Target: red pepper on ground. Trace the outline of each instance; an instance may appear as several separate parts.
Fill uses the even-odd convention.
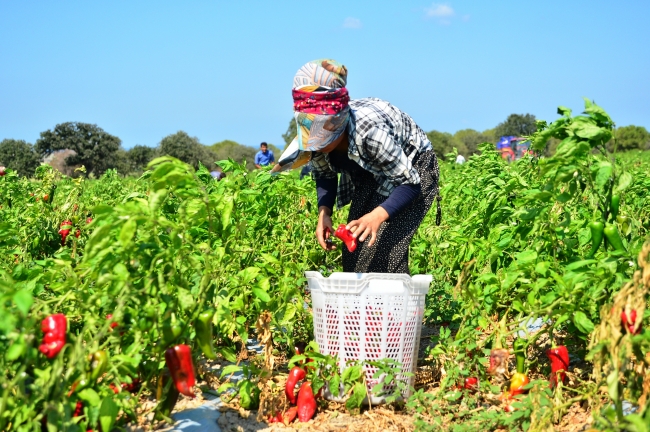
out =
[[[353,237],[353,233],[347,229],[345,224],[341,224],[337,229],[333,235],[342,240],[345,244],[349,252],[351,253],[355,251],[357,247],[357,239]]]
[[[291,404],[296,404],[295,386],[299,381],[303,380],[306,376],[306,372],[301,368],[296,366],[291,369],[287,381],[285,385],[285,393],[287,397]]]
[[[293,422],[297,416],[298,408],[296,407],[292,407],[288,409],[282,414],[282,422],[286,425],[287,425]]]
[[[165,360],[177,389],[180,393],[193,398],[195,395],[191,388],[195,385],[195,376],[190,347],[184,344],[180,344],[166,350],[165,355]]]
[[[478,387],[478,379],[475,377],[469,377],[465,379],[464,384],[464,389],[469,390],[475,391]]]
[[[568,349],[564,346],[557,346],[546,351],[548,357],[551,362],[551,371],[550,384],[552,388],[556,386],[557,382],[557,372],[560,372],[560,378],[564,383],[566,379],[566,371],[568,370],[569,362]]]
[[[282,423],[283,421],[283,417],[281,412],[279,411],[274,415],[270,414],[268,418],[268,423]]]
[[[621,313],[621,323],[624,329],[626,329],[629,333],[633,335],[641,333],[641,326],[639,325],[638,329],[635,330],[636,319],[637,317],[637,313],[635,309],[631,309],[628,315],[624,309]]]
[[[301,422],[306,422],[313,418],[316,411],[316,403],[313,392],[310,382],[304,382],[301,387],[298,394],[298,400],[297,405],[298,417]]]
[[[517,372],[511,377],[510,388],[510,397],[525,393],[526,391],[524,388],[525,385],[529,384],[529,378],[523,373]]]
[[[39,346],[39,350],[49,358],[54,358],[62,349],[66,342],[67,320],[64,314],[59,313],[48,316],[41,322],[41,329],[44,334],[43,343]]]

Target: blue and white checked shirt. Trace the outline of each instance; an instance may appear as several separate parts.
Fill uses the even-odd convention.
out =
[[[420,175],[412,164],[416,156],[431,149],[431,144],[423,130],[416,124],[410,116],[387,102],[376,98],[364,98],[350,101],[350,118],[348,126],[349,147],[348,152],[349,158],[371,173],[379,185],[377,192],[383,196],[388,196],[398,186],[405,184],[420,184]],[[311,161],[314,180],[337,178],[337,170],[330,163],[328,153],[313,152]],[[337,207],[341,208],[351,202],[354,190],[354,185],[349,174],[343,171],[338,185],[337,196]]]

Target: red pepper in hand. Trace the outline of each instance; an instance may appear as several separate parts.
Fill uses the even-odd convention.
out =
[[[292,404],[296,404],[295,386],[299,381],[303,380],[306,376],[306,372],[301,368],[296,366],[291,369],[287,381],[285,385],[285,393],[288,399]]]
[[[62,349],[66,342],[67,320],[64,314],[53,314],[44,319],[41,324],[41,329],[44,334],[43,343],[39,346],[39,350],[49,358],[54,358]]]
[[[557,383],[557,373],[560,372],[560,378],[564,383],[566,379],[566,371],[568,370],[569,362],[568,349],[564,346],[559,346],[547,350],[547,355],[551,363],[551,375],[550,380],[551,388],[555,387]]]
[[[355,251],[357,247],[357,239],[353,237],[353,233],[347,229],[345,224],[341,224],[337,229],[333,235],[343,241],[347,248],[350,253]]]
[[[58,232],[61,236],[62,240],[61,242],[62,246],[66,244],[65,243],[66,239],[69,234],[72,227],[72,222],[68,220],[64,221],[60,224],[60,229]]]
[[[630,334],[635,335],[641,333],[641,324],[635,331],[635,326],[636,322],[637,314],[636,310],[631,309],[628,314],[624,309],[621,313],[621,323],[624,329],[626,329]]]
[[[195,395],[191,388],[195,385],[195,380],[194,369],[192,360],[190,347],[184,344],[180,344],[166,350],[165,355],[165,359],[176,388],[180,393],[193,398]]]
[[[306,422],[313,418],[316,411],[316,403],[313,392],[310,382],[304,382],[301,387],[298,394],[298,400],[297,405],[298,417],[301,422]]]

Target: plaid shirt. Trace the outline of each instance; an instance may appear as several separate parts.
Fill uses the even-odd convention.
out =
[[[348,126],[349,147],[348,152],[349,158],[371,173],[379,186],[376,192],[387,197],[398,186],[404,184],[420,184],[420,177],[412,162],[417,155],[431,149],[431,144],[423,130],[414,122],[412,118],[387,102],[376,98],[365,98],[350,101],[350,118]],[[338,170],[330,164],[328,153],[314,152],[311,161],[314,179],[336,178]],[[337,207],[340,208],[350,203],[355,187],[348,172],[342,170],[337,192]]]

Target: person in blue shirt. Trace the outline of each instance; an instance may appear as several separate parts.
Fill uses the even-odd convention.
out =
[[[262,142],[260,145],[260,149],[255,156],[255,165],[258,169],[264,166],[267,166],[275,163],[274,155],[272,151],[268,149],[268,146],[266,142]]]

